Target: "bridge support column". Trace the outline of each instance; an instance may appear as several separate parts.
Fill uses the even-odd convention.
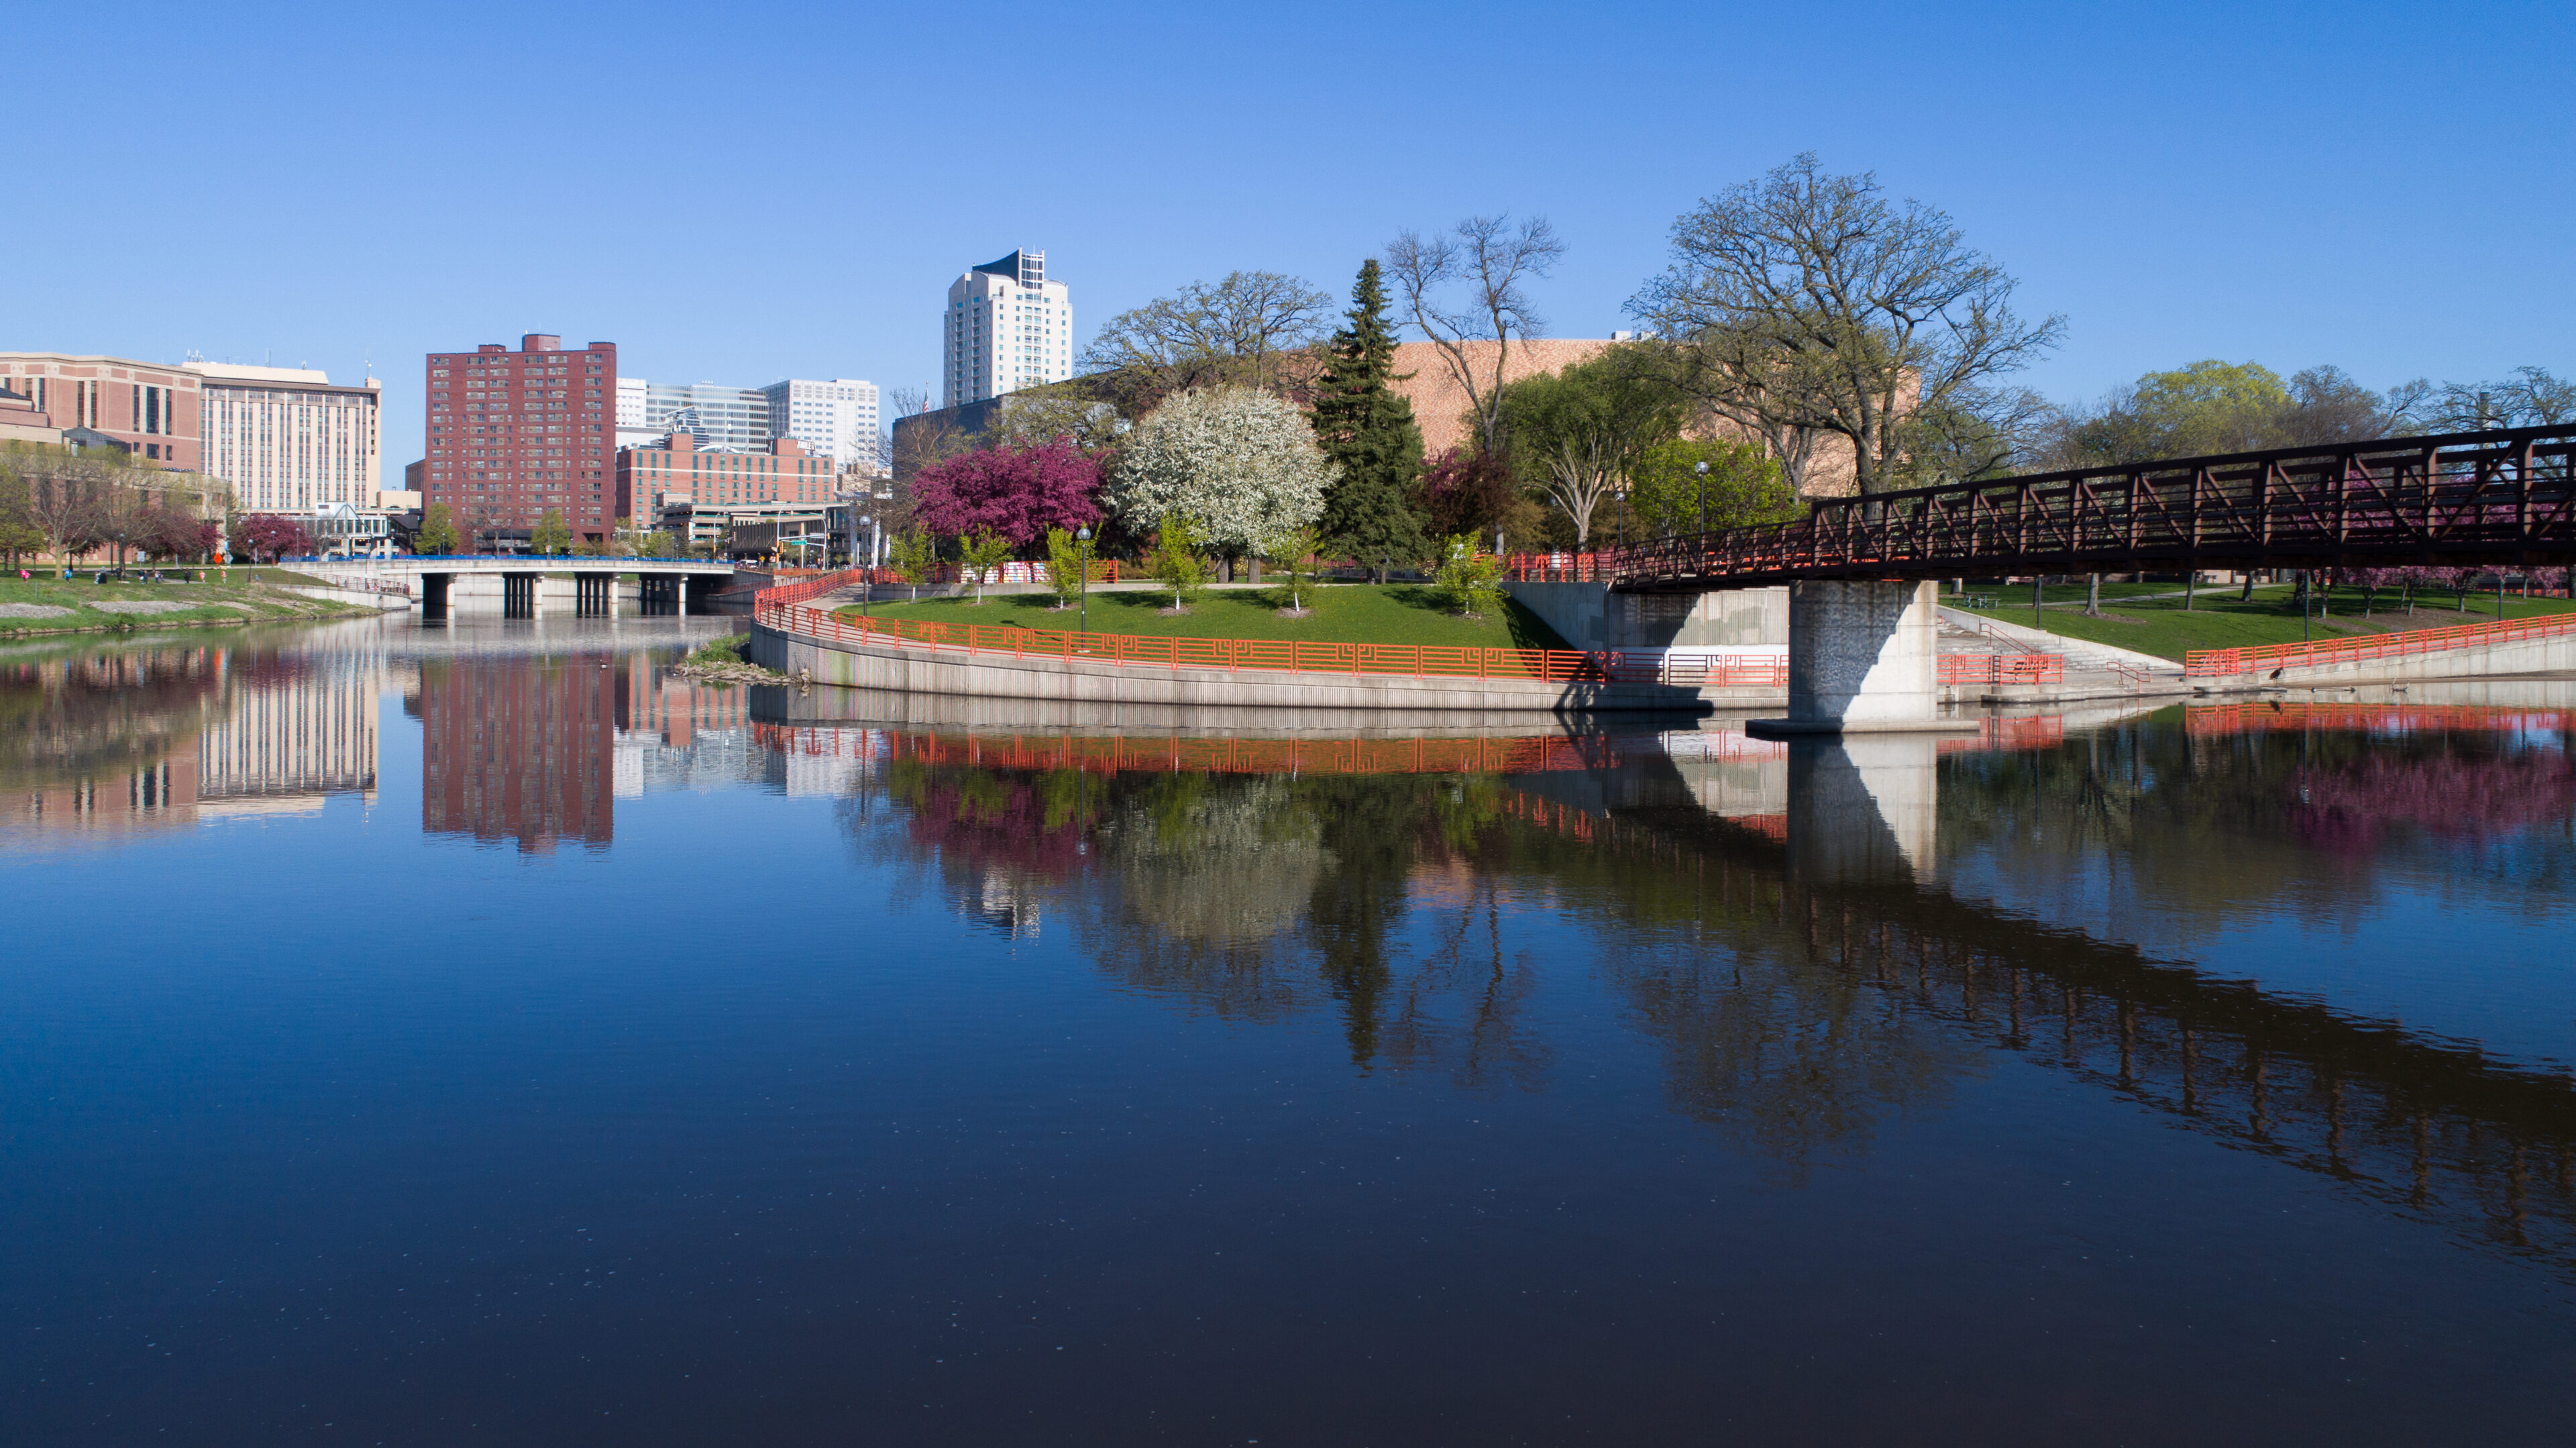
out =
[[[1758,733],[1837,733],[1974,730],[1976,723],[1938,718],[1937,667],[1937,585],[1932,583],[1809,581],[1791,584],[1789,602],[1789,718],[1754,721],[1748,727]]]

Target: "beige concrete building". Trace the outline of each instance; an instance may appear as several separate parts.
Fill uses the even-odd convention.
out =
[[[1394,390],[1409,399],[1425,442],[1426,457],[1435,458],[1474,439],[1470,398],[1449,358],[1438,345],[1425,341],[1401,343],[1396,347]],[[1515,339],[1510,345],[1500,379],[1503,384],[1559,371],[1590,359],[1613,344],[1613,339]],[[1805,491],[1808,496],[1842,496],[1852,491],[1852,451],[1847,439],[1830,435],[1818,440]],[[1491,385],[1498,343],[1472,340],[1461,347],[1481,389]],[[1739,427],[1711,418],[1706,429],[1750,441]],[[1702,428],[1686,429],[1702,436]]]
[[[372,377],[357,385],[334,385],[323,371],[193,362],[182,368],[200,379],[204,472],[231,484],[238,507],[245,511],[307,514],[337,505],[371,509],[378,505],[381,460],[380,383]]]

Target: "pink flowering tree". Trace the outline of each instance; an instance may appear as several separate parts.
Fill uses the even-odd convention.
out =
[[[1038,545],[1050,527],[1072,529],[1097,522],[1101,516],[1095,500],[1102,479],[1097,463],[1066,438],[1042,444],[988,448],[956,456],[923,471],[913,482],[914,516],[921,527],[941,536],[970,536],[989,530],[1023,552]]]

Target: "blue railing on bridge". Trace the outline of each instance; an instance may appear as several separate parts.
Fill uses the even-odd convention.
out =
[[[233,566],[284,566],[291,563],[351,564],[360,563],[476,562],[582,563],[587,564],[625,563],[677,566],[738,568],[742,566],[729,561],[693,558],[587,555],[448,555],[401,554],[388,557],[325,557],[317,555],[298,555],[281,558],[271,565],[237,564]]]

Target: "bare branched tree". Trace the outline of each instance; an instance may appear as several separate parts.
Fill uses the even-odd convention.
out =
[[[116,476],[123,470],[101,458],[84,453],[48,451],[49,455],[27,468],[24,474],[29,487],[25,519],[43,538],[46,551],[58,563],[65,564],[105,542],[112,525]]]
[[[889,395],[896,421],[889,434],[887,461],[899,492],[917,473],[965,449],[967,442],[953,411],[935,408],[926,389],[905,387],[892,389]]]
[[[1944,405],[1918,408],[1906,418],[1907,442],[1901,487],[1943,486],[1997,476],[2038,465],[2048,454],[2060,416],[2059,410],[2037,391],[2019,387],[1974,387],[1961,389]]]
[[[2477,383],[2449,382],[2436,387],[2424,382],[2412,383],[2413,418],[2428,432],[2441,433],[2532,426],[2555,426],[2576,419],[2576,381],[2560,380],[2543,368],[2525,365],[2501,381]]]
[[[1676,344],[1704,348],[1699,386],[1707,401],[1761,431],[1806,426],[1849,439],[1860,492],[1893,487],[1904,472],[1909,438],[1903,417],[1918,407],[1956,406],[1973,390],[2033,361],[2063,335],[2061,317],[2026,323],[2009,306],[2015,283],[1987,256],[1968,247],[1946,213],[1917,201],[1890,206],[1874,175],[1829,176],[1810,152],[1767,174],[1710,198],[1674,223],[1672,265],[1630,302],[1630,311]]]
[[[1527,279],[1547,277],[1567,249],[1544,217],[1531,217],[1513,228],[1505,215],[1464,219],[1449,231],[1425,237],[1407,229],[1387,247],[1387,266],[1407,321],[1438,349],[1448,370],[1467,395],[1484,451],[1498,453],[1501,443],[1501,394],[1512,340],[1537,338],[1544,324],[1523,289]],[[1478,366],[1480,348],[1468,344],[1493,342],[1489,367]]]
[[[1284,359],[1318,342],[1326,333],[1334,299],[1299,278],[1266,271],[1235,271],[1214,285],[1193,281],[1173,297],[1160,298],[1112,318],[1083,351],[1080,361],[1090,369],[1142,374],[1160,395],[1196,386],[1241,385],[1282,392]]]

